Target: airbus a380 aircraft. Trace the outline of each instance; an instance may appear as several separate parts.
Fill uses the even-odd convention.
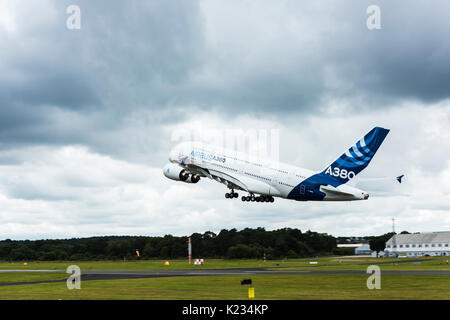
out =
[[[310,200],[321,201],[341,201],[366,200],[370,197],[368,193],[347,184],[351,180],[359,173],[366,168],[390,130],[379,127],[375,127],[335,161],[320,172],[316,172],[290,165],[271,161],[253,161],[250,156],[243,153],[216,147],[197,142],[185,142],[178,145],[170,152],[169,159],[170,163],[166,164],[163,170],[165,176],[170,179],[190,183],[196,183],[204,176],[224,184],[232,191],[225,194],[226,198],[237,198],[238,194],[234,190],[242,190],[249,194],[242,196],[241,201],[274,202],[274,197],[304,201]],[[401,183],[401,176],[397,180]]]

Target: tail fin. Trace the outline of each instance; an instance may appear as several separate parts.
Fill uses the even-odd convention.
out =
[[[343,154],[335,161],[323,171],[319,175],[322,179],[319,180],[326,180],[327,183],[335,187],[346,183],[353,178],[360,172],[367,167],[371,160],[389,132],[389,129],[379,127],[375,127],[360,140],[355,143],[348,151]]]

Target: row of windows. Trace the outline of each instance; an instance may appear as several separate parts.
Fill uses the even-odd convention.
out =
[[[218,164],[213,162],[210,162],[208,163],[225,169],[227,169],[233,171],[237,173],[239,172],[238,170],[233,168]],[[271,182],[272,180],[268,178],[254,174],[246,172],[243,172],[246,174],[250,176],[262,179],[266,181]]]
[[[441,243],[437,244],[431,243],[433,244],[412,244],[398,245],[399,248],[404,248],[402,247],[409,248],[414,248],[416,247],[421,248],[422,246],[425,247],[449,247],[449,245],[448,243],[444,244]],[[385,247],[390,248],[395,248],[398,246],[394,245],[388,245]]]
[[[221,165],[213,162],[208,162],[211,164],[227,169],[231,170],[235,172],[239,172],[238,170],[233,168]],[[261,176],[256,175],[245,172],[243,172],[249,175],[258,177],[259,178],[263,179],[267,181],[271,181],[272,180]],[[297,177],[305,179],[305,177],[300,175],[296,174]],[[277,170],[277,171],[288,174],[288,172],[280,170]],[[281,184],[288,185],[286,186],[295,187],[293,186],[288,184],[280,183]],[[275,170],[275,169],[270,168],[270,169]]]
[[[224,168],[230,170],[235,171],[233,172],[237,172],[239,171],[235,169],[230,167],[225,166],[215,163],[211,162],[210,164],[216,165],[216,166]]]
[[[234,172],[239,173],[239,170],[213,162],[206,161],[204,162],[208,162],[208,163],[222,168],[230,170]],[[272,180],[268,178],[254,174],[250,173],[244,171],[244,173],[250,176],[262,179],[266,181],[271,182]],[[279,184],[294,188],[294,186],[286,183],[280,182],[279,183]],[[288,172],[280,170],[276,170],[287,174]],[[297,177],[306,178],[297,174],[296,174]]]
[[[258,178],[265,180],[269,182],[272,180],[265,177],[250,173],[246,172],[244,172],[245,174]]]
[[[413,253],[409,252],[406,254],[409,256],[419,256],[429,254],[433,254],[433,253],[427,252],[417,252]],[[434,251],[434,255],[440,256],[443,255],[445,256],[447,254],[444,252],[435,252]]]
[[[262,167],[262,165],[257,163],[255,163],[245,160],[243,160],[233,157],[226,156],[222,154],[216,154],[219,156],[225,158],[232,159],[236,161],[240,161],[245,163],[254,165],[260,167]],[[288,171],[278,169],[270,168],[269,169],[277,171],[281,173],[288,174]],[[205,150],[204,150],[201,148],[197,149],[200,151],[206,152],[210,152]],[[298,176],[302,178],[304,178],[304,177],[297,175]]]
[[[281,185],[288,186],[289,187],[293,187],[291,188],[295,187],[286,183],[280,182],[278,183]]]

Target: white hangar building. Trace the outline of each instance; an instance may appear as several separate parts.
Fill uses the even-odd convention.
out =
[[[450,232],[435,232],[431,233],[401,234],[394,235],[386,242],[385,255],[388,256],[402,256],[413,257],[429,255],[430,256],[450,256]]]

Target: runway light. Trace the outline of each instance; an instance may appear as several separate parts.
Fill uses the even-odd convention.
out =
[[[165,261],[164,264],[165,265],[167,266],[170,265],[169,261]]]

